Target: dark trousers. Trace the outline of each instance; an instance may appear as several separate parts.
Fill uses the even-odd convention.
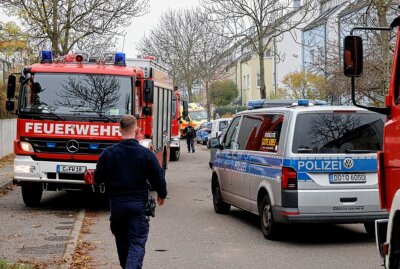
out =
[[[188,152],[195,152],[194,142],[194,138],[187,138],[187,144]]]
[[[115,237],[118,254],[121,267],[125,269],[138,269],[142,268],[143,261],[145,253],[145,245],[147,241],[149,229],[149,222],[147,218],[144,214],[145,201],[134,201],[124,198],[111,198],[111,212],[110,221],[111,230]]]

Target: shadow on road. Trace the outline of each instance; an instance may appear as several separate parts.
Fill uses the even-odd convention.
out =
[[[354,225],[319,224],[318,224],[281,224],[277,241],[300,245],[313,245],[317,244],[321,245],[330,244],[354,244],[373,243],[374,239],[367,235],[362,225],[358,230]],[[259,217],[246,211],[233,209],[230,214],[231,217],[246,223],[260,230],[260,236],[262,236]]]
[[[107,195],[101,194],[94,194],[90,192],[82,191],[61,191],[57,192],[49,191],[45,191],[40,205],[31,209],[44,210],[78,210],[84,208],[90,210],[108,210],[109,204]],[[14,191],[21,191],[18,189]]]

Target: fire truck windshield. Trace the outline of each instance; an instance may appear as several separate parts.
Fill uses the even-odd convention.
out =
[[[76,74],[54,73],[37,73],[32,75],[32,79],[23,85],[20,96],[20,100],[19,109],[22,114],[32,114],[39,115],[49,114],[66,117],[70,116],[89,117],[91,118],[96,117],[110,119],[110,117],[119,117],[126,114],[130,114],[132,105],[132,100],[131,96],[132,90],[132,79],[127,76],[108,75],[98,74]]]
[[[206,111],[202,110],[198,110],[200,111],[190,111],[189,114],[192,120],[198,121],[201,120],[207,119],[207,115]]]

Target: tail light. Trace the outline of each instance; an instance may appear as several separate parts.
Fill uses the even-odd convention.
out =
[[[283,167],[282,170],[281,184],[281,188],[285,190],[297,190],[297,173],[293,168],[287,167]]]

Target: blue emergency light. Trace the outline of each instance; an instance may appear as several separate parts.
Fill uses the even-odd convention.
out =
[[[41,63],[52,63],[52,51],[44,50],[42,51],[41,52]]]
[[[125,55],[125,53],[121,52],[117,52],[115,55],[114,65],[121,66],[126,66]]]
[[[302,99],[298,100],[298,106],[309,106],[309,100],[307,99]]]
[[[91,143],[90,145],[89,143],[89,149],[92,150],[98,150],[99,148],[99,144],[95,144]]]
[[[54,142],[47,142],[47,147],[50,148],[56,148],[56,143]]]

